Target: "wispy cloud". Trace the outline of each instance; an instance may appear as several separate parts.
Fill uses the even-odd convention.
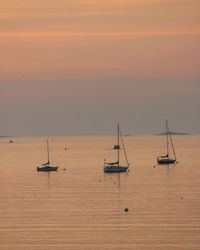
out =
[[[165,32],[85,32],[69,33],[59,32],[61,33],[49,32],[40,32],[42,33],[33,32],[27,33],[29,32],[20,32],[14,33],[16,32],[4,33],[0,33],[0,37],[6,37],[4,38],[15,37],[63,37],[126,37],[149,36],[172,36],[191,35],[200,35],[200,31],[193,31],[173,32],[167,31]]]

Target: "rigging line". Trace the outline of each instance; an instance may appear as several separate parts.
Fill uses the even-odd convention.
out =
[[[117,140],[118,146],[118,168],[119,166],[119,159],[120,155],[119,152],[120,148],[119,139],[120,128],[119,127],[119,122],[117,125],[118,130],[117,128],[118,132],[117,130],[117,136],[118,140],[117,138],[118,142]]]
[[[167,156],[169,159],[169,143],[168,138],[169,134],[168,123],[166,119],[166,131],[167,145]]]
[[[129,164],[126,152],[124,145],[124,143],[122,137],[121,130],[119,130],[120,135],[122,143],[123,148],[126,161],[126,162],[129,167]]]
[[[168,131],[171,143],[173,152],[175,159],[176,161],[176,155],[175,150],[173,145],[173,141],[172,140],[170,131],[168,123],[167,122]]]

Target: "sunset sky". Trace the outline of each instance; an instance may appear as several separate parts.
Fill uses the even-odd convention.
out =
[[[114,133],[115,124],[119,121],[125,133],[138,134],[150,134],[162,131],[167,118],[173,130],[200,134],[200,0],[194,0],[56,0],[0,0],[0,112],[1,116],[0,129],[0,135],[30,136],[51,135],[99,135]]]

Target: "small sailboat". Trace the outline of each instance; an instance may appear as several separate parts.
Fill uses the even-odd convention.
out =
[[[125,149],[121,133],[119,126],[119,123],[117,126],[117,144],[117,148],[116,148],[118,152],[117,153],[117,161],[115,162],[106,162],[104,159],[104,172],[109,173],[115,173],[126,172],[128,170],[129,166],[129,165]],[[121,166],[120,163],[120,139],[121,137],[121,141],[125,158],[126,160],[126,166]]]
[[[173,144],[171,135],[169,127],[167,120],[166,121],[166,140],[167,154],[163,156],[158,156],[157,159],[157,163],[160,164],[172,164],[176,162],[176,156]],[[172,148],[173,154],[173,158],[170,158],[169,155],[169,141],[170,143]]]
[[[43,164],[42,163],[42,167],[37,167],[37,171],[57,171],[58,167],[59,166],[52,166],[50,165],[49,154],[49,144],[47,139],[47,150],[48,162]]]
[[[120,149],[120,145],[115,144],[113,148],[115,150],[116,150]]]

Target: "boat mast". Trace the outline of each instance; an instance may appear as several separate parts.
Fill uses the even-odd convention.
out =
[[[168,123],[166,119],[166,130],[167,144],[167,156],[169,159],[169,148],[168,135],[169,131],[168,130]]]
[[[119,132],[120,134],[119,127],[119,123],[117,124],[118,132],[118,137],[117,141],[118,145],[118,168],[119,166],[119,152],[120,148],[119,141]]]
[[[48,161],[48,165],[49,163],[49,147],[48,138],[47,141],[47,151]]]

